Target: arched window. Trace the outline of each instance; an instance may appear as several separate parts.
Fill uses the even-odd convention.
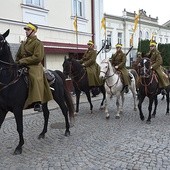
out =
[[[149,34],[146,30],[145,37],[146,38],[144,39],[149,40]]]

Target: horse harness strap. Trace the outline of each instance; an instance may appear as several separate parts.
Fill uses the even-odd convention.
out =
[[[114,84],[110,86],[108,84],[106,80],[106,84],[108,88],[109,88],[112,95],[113,95],[111,88],[112,88],[112,87],[117,85],[119,80],[120,80],[120,79],[119,75],[118,78],[115,84]],[[112,77],[114,74],[112,76],[106,77],[108,78]]]
[[[142,85],[145,87],[145,93],[147,96],[148,93],[148,89],[147,88],[153,81],[155,77],[156,82],[158,82],[157,75],[156,77],[156,73],[153,73],[150,81],[147,85],[145,81],[144,84],[142,82],[142,80],[140,81],[141,85]],[[149,94],[151,94],[155,93],[153,92],[151,93]],[[145,80],[145,79],[144,78],[144,80]]]
[[[20,74],[17,74],[16,78],[9,83],[10,84],[5,85],[2,83],[0,83],[0,84],[4,87],[0,88],[0,92],[1,91],[14,84],[21,78],[22,74],[24,74],[25,73],[27,69],[23,67],[24,68],[19,69],[18,72]]]

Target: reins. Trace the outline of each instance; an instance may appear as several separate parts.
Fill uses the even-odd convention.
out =
[[[112,77],[116,74],[117,74],[117,71],[116,71],[111,75],[107,76],[107,74],[109,67],[109,63],[107,62],[101,62],[104,63],[108,64],[108,68],[106,72],[103,71],[99,71],[105,74],[105,80],[106,80]],[[109,88],[111,93],[113,94],[111,88],[117,85],[120,79],[120,76],[118,76],[117,80],[113,85],[109,85],[107,81],[106,82],[107,87]]]
[[[2,89],[1,87],[0,90],[1,91],[16,83],[17,81],[18,83],[18,81],[21,77],[24,72],[25,72],[25,68],[24,67],[22,68],[18,70],[17,69],[18,73],[17,76],[10,82],[9,83],[5,85],[4,83],[0,82],[1,85],[3,85]],[[16,66],[16,64],[14,63],[10,63],[0,60],[0,63],[2,63],[6,65],[12,66]],[[2,68],[1,66],[0,71],[9,69],[9,67],[5,68]]]

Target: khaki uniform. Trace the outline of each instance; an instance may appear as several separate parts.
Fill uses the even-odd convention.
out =
[[[100,69],[99,65],[96,62],[97,53],[96,52],[94,49],[89,49],[91,50],[87,50],[80,61],[81,65],[82,63],[84,64],[87,71],[88,80],[89,82],[89,86],[101,86],[103,83],[101,79],[99,79]]]
[[[129,85],[130,85],[130,79],[128,71],[126,68],[126,56],[122,51],[118,51],[114,54],[112,54],[111,59],[111,63],[114,67],[117,66],[118,66],[118,69],[117,70],[121,72],[123,80],[124,86]]]
[[[153,50],[155,51],[151,51],[146,55],[150,58],[151,62],[151,65],[153,69],[157,73],[159,81],[159,84],[160,88],[164,88],[169,85],[169,80],[167,76],[163,71],[162,66],[161,66],[163,62],[162,59],[162,58],[159,51],[157,50]]]
[[[48,83],[43,71],[43,67],[41,63],[42,59],[43,61],[44,53],[44,48],[42,42],[39,40],[38,40],[36,36],[28,38],[27,39],[27,40],[23,42],[22,43],[16,55],[16,62],[18,62],[20,64],[26,64],[29,68],[28,72],[29,74],[29,90],[28,97],[25,104],[25,108],[35,102],[39,102],[43,103],[48,102],[48,101],[53,99],[53,97]]]

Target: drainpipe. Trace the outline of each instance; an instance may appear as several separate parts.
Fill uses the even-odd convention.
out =
[[[94,29],[95,25],[94,20],[94,14],[95,4],[94,0],[91,0],[91,18],[92,32],[92,40],[94,43],[95,45],[94,39],[95,41],[95,36]]]

